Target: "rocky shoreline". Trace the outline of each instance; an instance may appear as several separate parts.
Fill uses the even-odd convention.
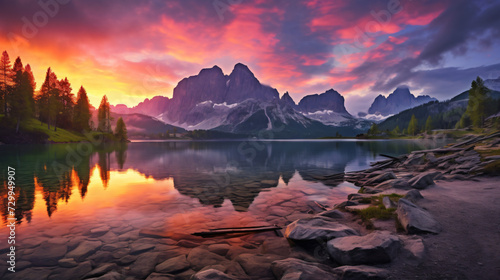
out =
[[[475,140],[440,149],[415,152],[376,163],[368,170],[315,178],[330,185],[335,182],[349,181],[360,187],[360,192],[348,194],[345,201],[331,207],[319,203],[306,205],[298,202],[322,195],[311,190],[293,190],[283,188],[272,194],[276,202],[265,203],[255,202],[253,207],[259,210],[258,219],[239,220],[240,224],[248,226],[260,225],[265,222],[283,227],[284,237],[280,237],[271,232],[203,239],[187,233],[179,236],[166,235],[164,225],[144,218],[134,226],[118,221],[68,229],[47,229],[38,236],[20,239],[17,273],[0,275],[6,279],[160,279],[395,279],[409,278],[407,273],[421,270],[429,252],[433,253],[436,239],[450,232],[442,222],[435,217],[436,209],[441,210],[434,200],[427,201],[441,184],[451,183],[458,186],[462,182],[472,182],[483,179],[491,164],[498,164],[500,157],[483,152],[489,149],[498,149],[498,137],[481,140],[477,136]],[[482,146],[472,146],[480,141]],[[0,252],[4,253],[6,248],[0,248]],[[441,279],[429,277],[426,273],[424,278]],[[213,220],[214,225],[221,221]],[[178,207],[174,204],[168,207]]]

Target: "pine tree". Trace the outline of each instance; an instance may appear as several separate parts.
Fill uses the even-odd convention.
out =
[[[82,86],[78,91],[76,104],[74,108],[74,114],[73,125],[75,130],[80,131],[87,131],[91,129],[89,124],[91,117],[90,110],[90,106],[87,95],[86,91]]]
[[[431,116],[428,116],[428,117],[426,121],[425,127],[425,131],[428,133],[430,133],[433,128],[432,124],[432,120]]]
[[[486,116],[486,105],[487,93],[490,90],[484,85],[484,81],[479,77],[477,77],[476,80],[472,81],[471,85],[471,89],[469,91],[469,100],[467,110],[471,119],[473,127],[482,127]]]
[[[127,135],[127,131],[125,123],[122,118],[121,116],[116,123],[115,134],[115,139],[120,142],[126,142],[128,139]]]
[[[375,135],[379,133],[378,125],[375,123],[374,122],[368,131],[368,135]]]
[[[10,99],[10,107],[9,111],[11,117],[17,122],[16,129],[16,134],[19,130],[19,127],[22,120],[26,119],[32,116],[33,112],[33,92],[32,83],[30,79],[29,73],[25,71],[22,63],[20,58],[18,57],[15,62],[13,69],[15,73],[14,80],[14,84],[12,89],[12,93]]]
[[[409,123],[408,129],[408,133],[413,136],[416,135],[418,128],[418,122],[415,116],[416,115],[412,115],[411,119]]]
[[[59,81],[60,95],[59,97],[60,99],[58,103],[60,108],[58,113],[59,117],[59,123],[60,127],[67,128],[73,128],[73,112],[75,103],[74,102],[74,95],[72,91],[71,85],[67,78],[64,79]]]
[[[59,101],[59,83],[56,75],[49,67],[46,73],[45,80],[41,88],[40,93],[37,97],[37,102],[39,109],[39,118],[41,122],[46,121],[47,123],[48,129],[50,129],[51,121],[54,120],[56,113],[58,113]]]
[[[3,105],[3,111],[6,116],[8,112],[7,110],[9,93],[13,84],[13,78],[14,74],[12,70],[10,59],[8,53],[4,51],[0,60],[0,100]]]
[[[399,126],[397,125],[392,132],[394,135],[399,135],[401,132]]]
[[[100,105],[98,109],[98,130],[102,132],[110,132],[110,107],[109,103],[107,99],[106,95],[104,95],[101,101]]]

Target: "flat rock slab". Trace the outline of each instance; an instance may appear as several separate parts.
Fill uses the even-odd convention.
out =
[[[397,178],[393,172],[386,172],[372,178],[365,182],[364,186],[370,186],[379,184],[388,180],[395,179]]]
[[[397,255],[397,253],[401,245],[398,237],[387,231],[376,231],[364,236],[350,236],[338,238],[328,241],[327,246],[328,254],[338,263],[344,265],[377,264],[391,262]]]
[[[335,275],[331,273],[330,268],[323,265],[317,263],[313,263],[298,259],[294,258],[287,258],[287,259],[275,261],[271,264],[271,268],[274,275],[277,279],[316,279],[320,280],[327,279],[336,279]]]
[[[191,280],[236,280],[236,278],[235,278],[215,269],[209,269],[197,273],[191,277]]]
[[[104,264],[94,269],[85,275],[85,278],[90,278],[102,276],[111,271],[117,268],[117,265],[113,263],[107,263],[109,264]]]
[[[398,207],[396,211],[397,216],[400,223],[403,227],[407,233],[411,234],[416,233],[431,233],[438,234],[442,230],[441,226],[434,218],[430,213],[421,208],[409,201],[403,198],[401,198],[398,203]]]
[[[312,217],[314,218],[301,219],[294,222],[287,226],[285,233],[285,237],[289,239],[300,241],[314,241],[319,239],[324,240],[329,240],[335,238],[353,235],[358,235],[358,232],[351,228],[345,225],[339,223],[327,218],[323,217]]]
[[[40,246],[36,247],[31,255],[26,256],[26,259],[31,262],[35,266],[53,266],[58,265],[58,261],[63,258],[67,251],[67,246],[63,244],[55,244],[47,242],[43,242]]]
[[[367,204],[359,204],[361,205],[346,206],[345,209],[352,212],[366,209],[370,207],[371,206],[373,205]]]
[[[386,279],[389,275],[388,271],[384,269],[363,265],[357,266],[344,266],[338,267],[334,269],[334,273],[339,276],[340,279],[357,280],[381,280]]]
[[[130,265],[130,274],[142,279],[146,278],[147,276],[153,272],[158,261],[159,253],[155,252],[148,252],[140,255],[139,255],[137,259],[134,263]]]
[[[55,270],[48,278],[49,280],[70,279],[80,279],[92,270],[92,266],[89,260],[81,263],[77,266],[73,268],[60,268]]]
[[[410,185],[407,180],[403,179],[392,179],[381,183],[375,186],[374,188],[380,190],[386,190],[391,188],[402,189],[409,189],[410,187]]]
[[[177,273],[186,270],[190,267],[190,263],[187,260],[185,255],[180,255],[182,256],[175,257],[167,260],[159,264],[155,267],[155,271],[161,273]]]
[[[407,192],[403,198],[408,200],[412,202],[415,202],[419,200],[424,198],[418,190],[414,189]]]
[[[102,246],[102,242],[100,241],[84,241],[81,243],[73,250],[66,255],[66,258],[72,258],[79,262],[84,260],[86,258],[94,253]]]

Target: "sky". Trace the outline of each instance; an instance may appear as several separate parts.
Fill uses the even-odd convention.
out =
[[[346,107],[351,114],[367,110],[374,98],[380,94],[387,95],[400,85],[407,85],[415,95],[427,94],[442,100],[448,99],[470,87],[470,83],[477,75],[489,80],[500,76],[500,1],[490,0],[353,0],[345,1],[299,0],[295,1],[235,0],[147,0],[143,1],[123,0],[100,1],[96,0],[14,0],[0,2],[0,51],[7,50],[13,62],[18,55],[25,64],[31,64],[38,87],[42,85],[48,66],[61,78],[68,77],[76,94],[82,84],[88,92],[91,103],[97,106],[105,93],[112,104],[125,104],[132,107],[144,99],[160,95],[171,97],[175,87],[182,78],[198,74],[201,69],[219,65],[227,75],[238,62],[248,65],[260,81],[275,88],[282,94],[288,91],[297,103],[305,95],[325,92],[332,87],[346,98]]]

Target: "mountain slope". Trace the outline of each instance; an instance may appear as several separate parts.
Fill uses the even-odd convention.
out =
[[[427,96],[427,95],[415,97],[412,93],[411,95],[409,88],[405,86],[402,86],[397,88],[394,92],[390,94],[387,98],[381,95],[377,96],[369,108],[368,113],[378,115],[387,116],[398,113],[407,109],[421,105],[427,103],[431,101],[437,101],[437,99]]]

